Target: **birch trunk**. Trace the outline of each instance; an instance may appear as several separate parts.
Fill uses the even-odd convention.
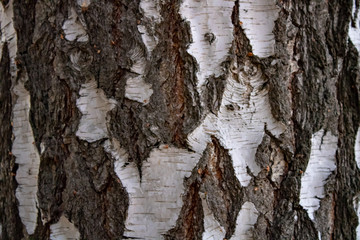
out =
[[[0,239],[254,239],[360,239],[359,217],[360,213],[360,70],[360,33],[359,0],[306,1],[284,0],[106,0],[52,0],[1,0],[0,9],[0,134]]]

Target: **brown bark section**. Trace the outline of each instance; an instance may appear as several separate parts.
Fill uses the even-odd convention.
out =
[[[185,239],[200,239],[204,230],[203,221],[203,209],[199,194],[201,191],[206,197],[206,201],[210,209],[219,223],[223,226],[226,232],[226,238],[230,238],[234,233],[237,215],[240,210],[241,206],[244,202],[243,189],[236,177],[232,165],[232,161],[228,151],[222,147],[218,139],[212,136],[212,141],[205,150],[202,158],[192,172],[191,176],[187,179],[184,184],[188,190],[184,198],[184,206],[177,221],[176,227],[168,232],[167,239],[181,239],[182,236],[186,236]],[[195,202],[199,206],[193,206]],[[198,219],[194,222],[193,218]]]
[[[190,39],[188,26],[181,18],[179,12],[179,1],[165,1],[162,7],[161,14],[164,20],[156,26],[156,36],[159,40],[157,47],[153,50],[152,54],[148,53],[137,29],[137,25],[141,23],[150,28],[152,23],[140,20],[139,1],[121,1],[115,2],[112,15],[112,37],[107,42],[112,42],[112,47],[116,54],[115,61],[107,64],[117,64],[117,80],[113,81],[119,89],[111,95],[108,90],[109,96],[115,97],[119,104],[110,114],[111,118],[110,131],[112,136],[118,139],[127,150],[130,156],[129,161],[135,161],[141,173],[141,162],[147,159],[151,150],[163,143],[172,144],[178,147],[186,147],[186,137],[198,124],[201,112],[199,98],[195,88],[196,81],[195,74],[196,69],[194,60],[186,51],[186,47]],[[134,52],[145,59],[145,71],[144,78],[147,83],[151,83],[154,92],[148,104],[146,105],[124,98],[124,87],[127,78],[138,75],[129,71],[135,58]],[[105,81],[104,90],[110,87]]]
[[[179,15],[180,1],[162,1],[161,13],[162,21],[155,26],[159,43],[150,55],[147,51],[136,25],[141,23],[148,27],[139,10],[139,0],[93,1],[88,8],[81,8],[73,0],[39,1],[25,1],[15,0],[14,5],[14,22],[18,39],[18,67],[22,76],[28,75],[26,86],[31,96],[31,122],[37,147],[44,143],[45,151],[41,156],[38,197],[40,213],[34,239],[49,239],[49,225],[56,222],[63,213],[79,229],[82,239],[118,239],[122,237],[129,201],[127,193],[114,173],[113,160],[103,149],[104,139],[91,143],[79,139],[75,134],[81,117],[76,104],[81,86],[92,75],[107,97],[116,99],[117,105],[109,114],[109,137],[115,137],[129,154],[129,161],[135,161],[141,175],[141,166],[152,150],[163,143],[187,149],[186,138],[209,111],[217,113],[225,86],[225,76],[209,77],[202,97],[196,90],[197,61],[186,52],[191,40],[189,25]],[[242,204],[247,201],[253,202],[260,214],[253,231],[256,239],[318,239],[317,230],[321,231],[322,239],[356,239],[355,230],[358,222],[352,203],[353,197],[360,192],[360,173],[354,158],[354,144],[360,116],[359,101],[359,54],[346,36],[351,14],[351,1],[340,0],[328,1],[303,1],[287,0],[278,2],[280,13],[275,27],[276,55],[263,59],[253,56],[250,44],[239,22],[239,1],[235,2],[232,20],[234,27],[234,41],[229,57],[223,64],[226,70],[235,59],[240,67],[248,60],[261,68],[268,80],[264,87],[268,89],[273,116],[289,127],[278,139],[267,130],[256,153],[256,162],[262,169],[258,176],[254,176],[248,187],[241,187],[235,175],[230,156],[217,139],[213,138],[191,176],[185,180],[184,204],[175,227],[166,234],[165,239],[200,239],[204,230],[203,221],[204,216],[200,195],[206,193],[208,205],[217,220],[226,230],[226,238],[230,238],[235,230],[236,219]],[[0,131],[2,138],[0,145],[1,156],[0,183],[0,218],[3,239],[21,239],[23,229],[15,198],[16,182],[14,176],[17,168],[14,157],[9,154],[12,143],[11,113],[13,101],[10,94],[11,83],[8,51],[5,43],[0,68]],[[329,177],[320,208],[315,215],[317,224],[313,223],[299,202],[302,173],[306,170],[310,154],[311,135],[322,128],[339,136],[336,160],[337,170]],[[148,105],[125,98],[126,79],[139,75],[131,71],[135,56],[145,58],[145,81],[151,84],[154,92]],[[62,27],[71,7],[75,8],[78,16],[86,23],[89,43],[69,42],[64,39]],[[274,156],[285,161],[284,174],[279,182],[271,179]],[[71,64],[68,56],[74,52],[81,52],[81,71],[77,71]],[[298,70],[290,72],[290,60],[298,66]],[[293,40],[293,55],[287,50]],[[237,69],[232,70],[235,80]],[[44,226],[40,219],[48,221]],[[206,108],[201,107],[200,100]]]
[[[339,149],[337,153],[337,166],[339,166],[336,176],[336,181],[334,189],[335,194],[334,199],[334,227],[333,240],[344,236],[344,239],[356,239],[355,227],[359,222],[351,204],[354,197],[360,192],[360,173],[354,160],[354,145],[357,131],[360,121],[360,112],[359,101],[360,103],[359,91],[360,83],[359,54],[350,42],[349,47],[346,53],[344,67],[340,75],[341,77],[338,84],[338,98],[341,105],[339,123]]]
[[[34,238],[49,239],[49,225],[56,222],[63,213],[79,230],[83,239],[113,239],[118,236],[122,236],[128,200],[127,194],[115,175],[112,161],[104,151],[101,140],[91,144],[79,139],[75,135],[81,115],[76,106],[76,101],[81,84],[92,74],[102,79],[97,68],[101,65],[98,50],[94,45],[101,46],[93,36],[91,43],[70,43],[63,38],[62,26],[67,17],[71,7],[75,7],[79,16],[84,12],[72,1],[59,1],[51,4],[47,1],[43,1],[24,3],[20,1],[14,3],[16,9],[22,14],[16,14],[15,19],[20,48],[18,54],[22,64],[19,68],[28,74],[29,79],[26,84],[31,96],[31,109],[30,116],[37,147],[44,143],[45,150],[41,157],[38,197],[41,213]],[[85,12],[93,19],[105,19],[109,5],[95,4]],[[81,72],[76,71],[69,63],[69,56],[72,51],[79,51],[82,57]],[[46,220],[45,227],[40,220]],[[106,53],[105,45],[101,50]],[[92,31],[99,30],[92,26]],[[108,16],[109,23],[104,26],[110,26],[110,20]]]
[[[293,125],[294,139],[294,150],[293,155],[285,151],[289,169],[282,184],[274,206],[275,212],[275,217],[271,231],[271,238],[278,239],[293,237],[297,239],[317,239],[317,234],[315,226],[320,230],[323,239],[356,239],[355,231],[354,210],[352,204],[352,200],[357,189],[359,176],[354,159],[353,149],[355,136],[358,126],[359,107],[358,88],[354,87],[359,78],[358,63],[356,50],[348,42],[347,31],[351,13],[351,1],[342,1],[310,1],[306,3],[294,1],[283,1],[279,18],[276,23],[275,32],[277,45],[280,50],[279,61],[273,68],[266,68],[270,76],[270,99],[275,117],[286,122],[290,119]],[[316,213],[316,224],[312,223],[302,208],[298,204],[301,172],[306,169],[310,152],[311,134],[323,128],[339,136],[336,169],[325,187],[325,196],[319,209]],[[290,75],[286,72],[289,60],[295,61],[300,68]],[[295,40],[293,50],[296,57],[290,56],[284,51],[291,40]],[[295,210],[300,218],[294,224],[294,233],[288,221]],[[343,119],[353,119],[346,123]],[[292,98],[291,105],[286,101]],[[290,118],[290,108],[293,112]],[[348,68],[352,69],[350,74]],[[349,97],[343,95],[347,93]]]
[[[201,239],[203,230],[204,232],[203,219],[204,215],[202,207],[201,199],[199,195],[200,185],[201,185],[198,181],[194,181],[194,182],[188,185],[187,194],[183,198],[184,203],[188,203],[181,209],[181,214],[177,222],[176,226],[172,229],[168,231],[168,233],[163,238],[169,240],[174,239]]]

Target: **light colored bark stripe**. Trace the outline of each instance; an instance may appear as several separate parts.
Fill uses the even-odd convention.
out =
[[[353,5],[352,14],[354,19],[356,19],[355,23],[355,27],[352,27],[351,22],[350,20],[349,32],[349,36],[353,44],[354,44],[360,54],[360,9],[358,12],[356,17],[355,13],[356,15],[356,0],[353,0]]]
[[[314,212],[320,207],[320,199],[324,197],[324,186],[326,182],[327,177],[336,169],[335,159],[335,155],[337,147],[338,138],[329,132],[324,135],[324,130],[321,130],[313,134],[311,141],[311,152],[309,162],[304,175],[301,179],[300,204],[306,209],[311,220],[315,220]]]
[[[127,79],[125,89],[125,97],[132,100],[137,101],[145,105],[149,103],[151,95],[153,94],[152,85],[145,82],[145,76],[146,60],[143,52],[139,47],[135,47],[128,52],[133,63],[131,67],[131,71],[140,75],[135,77],[131,77]]]
[[[160,10],[160,4],[159,0],[141,0],[140,5],[140,11],[143,15],[144,17],[142,20],[141,24],[138,25],[138,29],[141,34],[142,38],[143,41],[147,49],[149,54],[151,54],[151,53],[156,46],[158,42],[158,40],[156,36],[155,35],[155,25],[159,23],[160,23],[161,19]],[[149,28],[151,29],[146,29]]]
[[[82,7],[89,7],[90,3],[91,5],[91,0],[77,0],[77,4]]]
[[[205,1],[191,0],[184,0],[181,6],[180,13],[185,20],[189,21],[191,29],[191,33],[193,42],[188,49],[189,54],[196,58],[199,65],[199,70],[197,73],[199,92],[201,86],[206,82],[206,78],[213,74],[216,76],[223,74],[221,64],[226,58],[229,53],[233,38],[233,25],[231,21],[231,17],[234,5],[234,0],[209,0]]]
[[[129,195],[130,201],[130,205],[128,211],[128,216],[125,223],[126,229],[124,235],[128,237],[134,237],[142,239],[162,239],[162,234],[164,234],[174,226],[178,217],[183,204],[182,199],[182,195],[184,192],[184,187],[183,183],[184,177],[189,177],[192,170],[200,158],[199,154],[189,152],[186,150],[164,145],[152,151],[147,161],[143,163],[142,170],[142,184],[139,180],[138,171],[134,163],[127,163],[127,155],[116,140],[112,138],[112,142],[108,141],[104,144],[105,149],[116,159],[115,164],[115,172],[125,187]]]
[[[360,127],[357,132],[355,143],[355,159],[358,167],[360,170]],[[356,213],[358,217],[359,220],[360,218],[360,194],[357,195],[359,196],[354,197],[354,206]],[[359,223],[356,229],[357,239],[360,237],[360,225]]]
[[[258,216],[258,212],[254,204],[250,202],[245,202],[242,207],[238,215],[236,223],[236,229],[234,234],[232,237],[232,239],[250,240],[254,239],[253,236],[252,230],[257,220]]]
[[[14,101],[12,116],[13,130],[14,139],[11,151],[15,158],[15,162],[20,165],[16,173],[16,180],[18,184],[15,195],[19,203],[19,215],[23,224],[24,224],[28,234],[33,234],[36,227],[38,211],[37,208],[37,196],[38,184],[37,186],[40,158],[36,146],[31,126],[29,122],[30,100],[29,92],[23,86],[24,79],[20,79],[18,83],[15,86],[15,82],[17,75],[17,69],[15,59],[17,52],[17,37],[13,22],[14,13],[13,12],[13,0],[11,0],[5,9],[0,3],[1,43],[2,46],[6,42],[8,43],[10,59],[11,63],[10,67],[10,71],[12,79],[12,94]]]
[[[13,23],[13,0],[11,0],[8,4],[5,10],[2,5],[1,3],[0,6],[0,13],[1,35],[1,49],[0,51],[2,51],[2,45],[6,42],[8,43],[9,53],[10,58],[11,62],[11,76],[14,78],[16,75],[16,68],[15,59],[17,52],[17,37],[15,29]]]
[[[278,17],[279,8],[276,5],[276,0],[240,0],[240,12],[239,17],[246,34],[249,39],[253,49],[254,54],[260,57],[266,57],[270,56],[274,54],[274,50],[275,42],[274,35],[272,32],[275,24],[274,22]]]
[[[128,79],[127,79],[125,91],[125,97],[132,100],[137,101],[145,105],[149,103],[151,95],[153,94],[153,91],[151,87],[151,84],[146,83],[143,77],[144,76],[139,76],[135,77],[132,77]]]
[[[96,81],[92,79],[87,83],[83,84],[81,88],[79,93],[81,97],[77,100],[76,104],[82,115],[78,129],[76,135],[81,139],[85,140],[89,142],[93,142],[99,140],[108,136],[107,126],[106,125],[107,121],[106,116],[108,111],[109,111],[115,107],[116,101],[112,99],[108,99],[105,95],[102,89],[97,88],[97,84]]]
[[[219,224],[215,218],[213,213],[212,212],[209,208],[207,203],[205,194],[201,193],[200,192],[200,197],[201,197],[204,214],[204,232],[202,238],[204,240],[215,240],[224,239],[226,232],[224,228]]]
[[[57,223],[50,225],[50,240],[76,240],[80,239],[80,234],[78,230],[74,225],[74,224],[69,221],[68,220],[65,216],[61,216],[61,217]]]
[[[80,21],[80,19],[77,14],[75,9],[71,8],[70,10],[69,8],[69,14],[68,18],[64,23],[62,27],[65,34],[65,39],[69,41],[87,42],[89,38],[86,31],[86,27],[85,23]]]
[[[360,196],[356,196],[355,198],[354,196],[353,202],[354,208],[358,217],[359,220],[360,218]],[[360,233],[360,224],[358,224],[358,226],[356,228],[356,236],[357,238],[355,239],[359,239]]]
[[[22,83],[20,83],[14,87],[14,93],[17,97],[17,99],[13,109],[13,133],[15,137],[12,148],[12,152],[16,159],[16,163],[20,165],[16,173],[16,180],[19,185],[16,190],[16,196],[19,202],[19,214],[23,223],[25,226],[28,234],[33,234],[36,227],[38,211],[37,208],[37,203],[38,179],[40,159],[39,154],[35,146],[35,142],[31,126],[29,122],[30,100],[30,94],[24,87]]]
[[[360,170],[360,127],[357,132],[355,143],[355,159],[358,167]]]

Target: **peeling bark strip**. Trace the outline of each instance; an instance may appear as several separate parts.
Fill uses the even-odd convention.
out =
[[[95,0],[47,1],[0,0],[0,135],[0,239],[123,239],[128,238],[151,239],[295,239],[356,239],[360,234],[358,223],[360,195],[359,127],[360,123],[359,0],[308,1],[286,0],[133,0],[99,1]]]

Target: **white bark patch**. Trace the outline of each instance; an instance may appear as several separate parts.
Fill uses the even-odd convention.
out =
[[[145,105],[150,102],[149,101],[152,94],[153,94],[152,85],[145,82],[143,76],[140,76],[136,77],[127,79],[125,91],[125,97],[132,100],[137,101],[144,104]]]
[[[360,170],[360,127],[357,132],[355,143],[355,159],[358,167]]]
[[[142,20],[142,22],[146,21],[146,24],[142,24],[138,25],[138,29],[142,36],[142,39],[149,53],[151,54],[151,53],[158,43],[158,38],[154,35],[155,31],[154,26],[159,23],[161,22],[160,7],[160,5],[159,0],[141,0],[140,5],[140,10],[144,17]],[[147,29],[147,27],[149,28],[151,29]]]
[[[278,17],[279,9],[276,4],[276,0],[240,0],[240,12],[239,16],[244,30],[251,43],[254,54],[260,57],[266,57],[270,56],[274,54],[274,50],[275,42],[274,35],[272,32],[275,24],[274,22]]]
[[[137,101],[145,105],[148,104],[151,96],[153,94],[152,85],[145,82],[145,75],[146,60],[140,48],[133,48],[129,53],[133,62],[131,69],[131,71],[139,75],[140,76],[132,77],[128,78],[126,83],[125,90],[125,97],[132,100]]]
[[[359,220],[360,218],[360,197],[359,195],[354,197],[353,202],[354,208],[358,217]],[[356,239],[359,239],[360,235],[360,225],[359,223],[356,229]]]
[[[3,7],[1,3],[0,6],[0,23],[1,31],[0,38],[1,36],[0,45],[0,58],[1,60],[2,52],[2,48],[4,43],[7,42],[8,44],[9,54],[11,62],[11,67],[10,65],[11,71],[11,76],[14,78],[16,74],[16,69],[15,59],[17,52],[17,37],[16,32],[14,28],[13,19],[14,14],[13,11],[13,0],[11,0],[5,9]]]
[[[245,72],[240,75],[240,82],[235,81],[232,77],[229,77],[225,90],[222,103],[220,108],[221,114],[219,129],[221,136],[221,140],[226,148],[230,150],[230,154],[232,157],[236,175],[243,186],[247,186],[251,178],[248,174],[246,169],[247,165],[256,176],[261,170],[255,161],[255,157],[256,151],[262,140],[264,133],[265,124],[267,125],[267,129],[278,137],[286,128],[279,123],[272,117],[270,104],[268,98],[268,91],[265,89],[261,89],[265,81],[260,69],[250,65],[245,66]],[[235,111],[229,111],[226,105],[231,105],[235,107]]]
[[[37,217],[38,213],[37,208],[37,198],[38,184],[37,186],[40,160],[39,154],[35,146],[35,142],[31,126],[29,122],[30,100],[30,96],[28,92],[24,87],[22,83],[20,83],[14,87],[13,91],[17,98],[16,102],[13,109],[13,133],[15,137],[12,148],[12,153],[16,159],[16,163],[20,165],[16,173],[16,180],[19,185],[16,190],[16,196],[19,202],[19,214],[23,223],[25,226],[28,234],[33,234],[36,227]]]
[[[205,194],[201,193],[200,192],[200,197],[201,197],[204,214],[204,230],[205,228],[202,238],[204,240],[215,240],[224,239],[226,232],[224,228],[217,222],[213,214],[209,208],[207,203]]]
[[[91,0],[77,0],[77,4],[82,7],[85,8],[89,7],[90,3],[91,5]]]
[[[274,158],[274,163],[271,168],[272,170],[271,179],[272,181],[277,183],[280,184],[286,167],[286,163],[283,158]]]
[[[159,0],[141,0],[140,4],[140,8],[142,13],[145,17],[149,19],[153,19],[154,21],[159,22],[161,21],[160,7]]]
[[[263,138],[265,123],[268,130],[278,137],[285,129],[285,126],[278,122],[272,117],[270,105],[268,98],[268,91],[261,87],[266,82],[260,69],[248,62],[244,67],[244,72],[240,74],[239,81],[234,80],[231,76],[228,77],[220,109],[218,115],[210,114],[206,117],[203,123],[189,136],[188,141],[192,149],[200,153],[205,149],[206,145],[210,140],[210,135],[216,136],[221,142],[224,147],[228,149],[233,161],[235,173],[242,186],[247,186],[251,180],[251,176],[247,172],[247,167],[249,167],[253,174],[257,175],[261,170],[255,161],[255,153]],[[228,109],[230,105],[232,109]]]
[[[63,24],[62,28],[65,34],[65,39],[69,41],[73,41],[77,40],[79,42],[87,42],[88,40],[89,39],[85,29],[86,27],[85,23],[81,22],[74,8],[70,8],[70,13],[67,20]]]
[[[231,21],[231,16],[234,5],[234,0],[209,0],[205,1],[191,0],[184,0],[180,10],[182,17],[187,20],[190,24],[193,43],[189,46],[188,53],[195,57],[199,65],[199,70],[197,73],[199,92],[201,87],[205,82],[207,77],[213,74],[217,76],[223,73],[220,65],[226,58],[229,53],[233,38],[233,25]]]
[[[184,190],[183,182],[184,178],[190,176],[192,170],[200,158],[200,154],[188,152],[187,150],[171,147],[164,145],[152,151],[147,161],[143,163],[142,170],[142,183],[140,184],[138,172],[137,168],[134,163],[127,163],[127,154],[120,147],[117,141],[113,139],[112,143],[106,142],[104,147],[115,159],[115,172],[126,188],[129,195],[130,203],[128,211],[128,216],[125,225],[126,227],[125,236],[143,239],[162,239],[162,235],[172,228],[175,224],[183,204],[182,197]]]
[[[253,234],[252,230],[257,220],[258,216],[258,212],[254,204],[250,202],[245,202],[242,207],[238,215],[236,223],[236,229],[234,234],[231,239],[252,240],[253,238]]]
[[[211,140],[210,136],[212,135],[217,136],[218,134],[218,128],[216,124],[217,118],[217,116],[213,114],[208,114],[201,125],[200,125],[190,134],[189,135],[187,140],[189,145],[191,149],[199,153],[203,153],[207,145]]]
[[[360,127],[357,132],[355,143],[355,158],[358,168],[360,168]],[[360,195],[355,197],[354,198],[354,206],[356,213],[358,217],[359,220],[360,218]],[[357,239],[359,239],[360,235],[360,224],[357,225],[356,231]]]
[[[356,15],[356,0],[353,0],[353,4],[352,15],[354,19],[356,19],[355,23],[355,27],[352,27],[351,22],[350,20],[349,32],[349,36],[353,44],[354,44],[360,54],[360,12],[359,10],[356,17],[355,13]]]
[[[137,169],[135,164],[133,163],[127,163],[128,155],[125,149],[121,148],[119,141],[113,138],[111,140],[106,140],[104,144],[104,148],[106,152],[110,153],[113,158],[115,159],[114,166],[114,170],[116,173],[118,177],[123,183],[124,185],[124,182],[130,182],[132,183],[125,186],[128,193],[135,193],[139,188],[140,190],[140,179],[138,169]]]
[[[321,130],[313,134],[311,141],[311,152],[309,162],[306,170],[304,175],[301,180],[300,200],[300,204],[307,210],[310,219],[314,221],[314,214],[316,210],[320,207],[320,199],[324,197],[324,186],[326,182],[327,177],[336,169],[335,158],[337,147],[337,143],[338,139],[329,132],[324,135],[324,130]]]
[[[74,225],[74,224],[69,221],[68,220],[65,216],[61,216],[61,217],[57,223],[50,225],[50,239],[53,240],[75,240],[80,239],[80,234],[78,230]]]
[[[108,136],[107,125],[106,127],[107,120],[106,118],[107,112],[114,108],[116,104],[116,101],[112,99],[108,99],[105,95],[102,89],[97,88],[97,84],[95,80],[91,80],[90,82],[83,84],[81,88],[79,93],[81,97],[77,100],[76,104],[82,115],[78,129],[76,135],[81,139],[85,140],[89,142],[93,142],[99,140]]]

